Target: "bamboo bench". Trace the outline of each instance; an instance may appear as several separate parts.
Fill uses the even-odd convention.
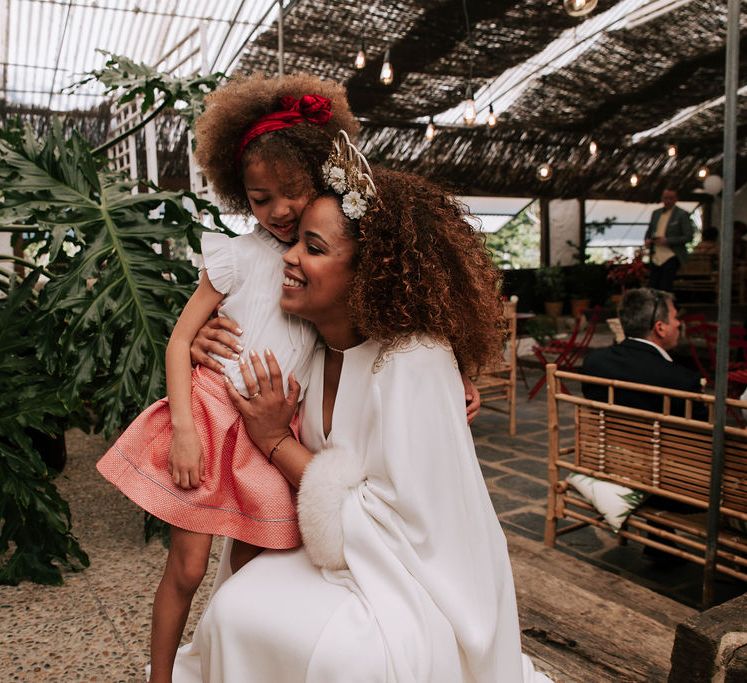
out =
[[[547,365],[548,400],[548,500],[545,534],[545,545],[554,546],[556,537],[590,525],[612,531],[603,517],[565,481],[561,471],[574,472],[689,505],[699,510],[691,514],[669,512],[645,502],[631,514],[618,532],[621,543],[629,539],[703,565],[706,547],[706,512],[708,508],[713,428],[713,396],[558,371],[555,365]],[[717,543],[716,570],[726,575],[747,581],[747,535],[735,528],[747,529],[747,429],[727,426],[725,430],[725,454],[721,498],[721,525]],[[663,408],[659,413],[613,404],[615,389],[630,389],[662,396]],[[608,387],[608,402],[600,402],[560,392],[560,382],[598,383]],[[574,405],[575,444],[561,449],[559,439],[559,405],[562,401]],[[707,405],[710,417],[709,422],[692,419],[692,405],[697,402]],[[684,417],[672,415],[670,410],[672,398],[684,399]],[[747,402],[728,398],[726,403],[735,409],[747,409]],[[560,519],[572,520],[568,526],[557,528]],[[676,542],[676,548],[662,541]]]

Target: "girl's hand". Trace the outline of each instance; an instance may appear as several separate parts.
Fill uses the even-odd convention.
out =
[[[289,433],[289,426],[297,407],[301,387],[291,372],[289,379],[289,395],[285,395],[283,379],[279,365],[271,351],[266,350],[265,354],[269,375],[258,354],[254,351],[250,352],[250,361],[253,368],[254,376],[242,359],[240,366],[243,378],[251,398],[247,399],[240,394],[229,380],[225,378],[227,390],[232,401],[241,414],[249,436],[265,455],[269,455],[270,451],[280,438]]]
[[[202,365],[222,374],[223,366],[219,362],[207,354],[212,353],[223,357],[236,359],[243,348],[239,345],[237,338],[242,332],[237,323],[229,318],[217,316],[207,321],[194,337],[190,346],[190,357],[193,365]]]
[[[471,424],[479,412],[481,404],[480,396],[479,392],[470,378],[466,373],[461,375],[465,391],[466,411],[468,424]]]
[[[204,460],[199,437],[197,431],[193,428],[186,430],[174,430],[169,455],[169,470],[175,485],[185,489],[197,488],[205,477]]]

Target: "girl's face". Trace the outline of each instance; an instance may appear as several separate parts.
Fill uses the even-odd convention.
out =
[[[300,217],[310,198],[310,189],[302,188],[303,183],[299,182],[295,183],[287,178],[280,180],[276,168],[289,177],[294,169],[269,164],[257,156],[251,156],[244,164],[243,177],[244,185],[252,212],[261,226],[266,229],[279,240],[283,242],[292,242],[296,238]]]
[[[318,325],[340,320],[348,321],[347,308],[347,296],[354,271],[353,264],[356,248],[356,242],[345,234],[344,218],[337,200],[331,197],[323,196],[311,203],[304,212],[300,223],[299,240],[285,255],[285,275],[280,304],[284,311],[297,315]]]

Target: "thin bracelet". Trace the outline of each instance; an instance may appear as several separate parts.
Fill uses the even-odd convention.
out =
[[[275,445],[271,450],[268,456],[268,461],[271,465],[274,456],[277,451],[284,440],[292,436],[292,433],[288,433],[281,438]]]

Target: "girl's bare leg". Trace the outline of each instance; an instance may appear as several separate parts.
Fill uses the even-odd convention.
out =
[[[164,573],[154,598],[151,637],[151,672],[150,683],[171,683],[175,657],[189,612],[193,596],[203,579],[207,568],[212,539],[211,535],[192,532],[172,526],[169,552]]]
[[[234,539],[232,544],[231,551],[230,562],[232,573],[236,573],[240,569],[249,561],[262,552],[263,548],[245,543]]]

